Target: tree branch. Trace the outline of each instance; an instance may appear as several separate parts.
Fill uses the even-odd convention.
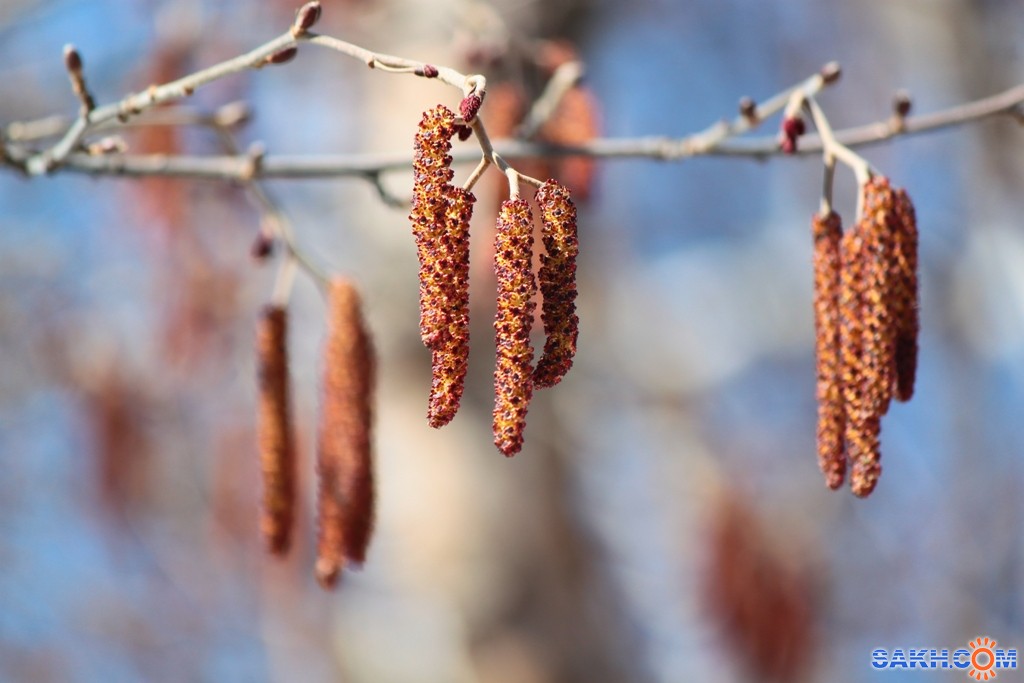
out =
[[[698,156],[744,157],[762,160],[782,155],[778,140],[773,136],[726,140],[709,145],[703,137],[707,132],[682,138],[599,138],[584,144],[570,147],[514,140],[494,141],[494,150],[507,160],[543,157],[583,156],[602,159],[641,158],[663,161],[676,161]],[[210,156],[120,155],[98,156],[76,153],[68,156],[59,170],[92,175],[138,176],[164,176],[216,180],[241,181],[248,178],[249,159],[245,156]],[[905,118],[899,129],[886,121],[835,131],[835,140],[848,147],[856,148],[877,144],[894,138],[930,132],[1002,115],[1019,116],[1024,99],[1024,84],[993,96],[936,112]],[[411,165],[411,155],[405,151],[388,154],[351,154],[298,156],[268,155],[262,161],[256,177],[268,179],[293,179],[361,176],[371,177],[384,172],[408,169]],[[821,155],[823,147],[819,135],[807,134],[801,140],[796,155]],[[453,150],[453,160],[458,163],[479,163],[479,149]],[[7,151],[10,162],[25,163],[26,153],[13,146]]]

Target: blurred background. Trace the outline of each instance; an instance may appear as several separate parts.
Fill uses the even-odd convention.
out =
[[[868,159],[915,198],[921,231],[922,333],[917,395],[883,420],[883,477],[869,500],[826,490],[816,464],[810,217],[818,204],[821,164],[813,159],[576,162],[547,168],[574,184],[580,203],[580,345],[575,367],[559,386],[535,395],[523,452],[507,461],[491,445],[494,283],[487,255],[500,183],[481,183],[474,222],[473,349],[463,410],[439,432],[425,424],[430,358],[417,337],[417,261],[405,209],[388,208],[363,180],[276,181],[268,185],[319,265],[359,281],[380,359],[376,446],[379,499],[376,534],[364,570],[347,574],[337,594],[322,593],[313,579],[313,457],[323,305],[315,285],[301,277],[292,298],[291,360],[302,463],[302,509],[290,558],[264,556],[257,529],[259,485],[254,432],[254,325],[276,271],[248,255],[261,219],[241,188],[213,182],[0,176],[0,681],[673,682],[923,680],[929,673],[871,670],[873,648],[957,648],[981,634],[1024,648],[1024,224],[1024,128],[1007,118],[866,149]],[[483,119],[507,134],[554,64],[575,53],[587,65],[585,83],[563,130],[619,136],[686,135],[734,112],[740,95],[764,98],[839,59],[845,74],[820,100],[837,128],[887,118],[895,90],[907,87],[922,113],[1000,91],[1024,81],[1024,5],[1014,0],[863,0],[754,3],[725,0],[442,2],[326,0],[320,30],[368,47],[487,74],[493,89]],[[60,55],[65,42],[77,44],[100,103],[242,52],[288,28],[298,1],[186,0],[5,0],[0,6],[0,125],[77,111]],[[255,114],[239,138],[286,154],[408,151],[422,110],[459,97],[440,83],[374,72],[335,53],[305,47],[291,65],[232,77],[200,90],[188,104],[204,111],[244,99]],[[146,128],[125,135],[133,152],[212,154],[222,149],[210,130]],[[838,175],[838,206],[850,218],[856,201],[852,176]],[[410,195],[411,173],[394,173],[384,183],[398,197]]]

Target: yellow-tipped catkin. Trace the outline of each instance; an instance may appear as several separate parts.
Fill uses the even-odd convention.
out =
[[[440,247],[447,231],[446,213],[448,209],[447,191],[453,175],[451,167],[451,139],[455,132],[455,114],[442,104],[424,113],[414,140],[414,177],[413,202],[410,217],[417,246],[420,268],[420,332],[423,343],[433,350],[443,334],[445,326],[442,289],[447,270],[441,260],[445,256]]]
[[[493,414],[493,429],[495,446],[506,456],[512,456],[521,450],[526,416],[533,389],[532,374],[533,349],[530,340],[535,304],[532,299],[536,291],[536,283],[532,268],[533,222],[532,212],[526,199],[507,200],[502,204],[497,223],[494,261],[498,290],[495,326],[496,338],[495,403]]]
[[[296,467],[290,405],[287,351],[287,311],[280,306],[268,306],[263,309],[257,328],[257,356],[259,384],[257,434],[263,484],[263,501],[260,527],[268,549],[272,553],[282,555],[289,549],[294,516],[296,492]]]
[[[535,387],[550,387],[560,382],[572,365],[577,345],[579,323],[575,303],[577,295],[576,276],[576,260],[579,250],[577,234],[577,212],[568,189],[554,180],[547,180],[536,193],[536,200],[541,211],[543,224],[542,241],[546,252],[541,255],[541,267],[539,273],[539,285],[542,295],[542,319],[546,335],[544,351],[533,375]]]
[[[817,438],[818,461],[829,488],[836,489],[843,484],[846,468],[846,459],[844,447],[845,408],[842,393],[842,369],[840,359],[840,292],[841,288],[840,245],[842,238],[841,221],[838,214],[831,212],[827,216],[815,215],[812,222],[814,245],[813,255],[814,275],[814,318],[816,338],[817,393],[818,411]]]
[[[444,217],[445,227],[435,248],[439,256],[433,265],[442,272],[434,272],[438,297],[435,306],[440,309],[439,319],[443,325],[434,337],[432,349],[432,384],[428,409],[428,423],[434,427],[440,427],[451,421],[459,408],[468,364],[470,330],[469,325],[469,256],[470,224],[475,196],[466,189],[448,186],[445,191],[446,208]]]
[[[343,567],[349,563],[362,564],[373,528],[374,488],[372,453],[372,406],[375,372],[374,353],[362,314],[359,293],[349,281],[338,278],[330,283],[327,297],[328,317],[322,381],[323,391],[318,440],[319,499],[318,503],[319,531],[316,576],[325,589],[335,584]]]
[[[896,209],[897,221],[893,283],[893,315],[896,328],[895,351],[895,379],[894,396],[901,401],[908,401],[913,396],[917,363],[919,327],[918,234],[915,210],[912,202],[904,189],[897,189],[896,194]]]

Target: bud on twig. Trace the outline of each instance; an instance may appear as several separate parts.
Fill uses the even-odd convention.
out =
[[[481,107],[483,100],[480,95],[474,93],[465,97],[460,103],[459,108],[463,119],[467,124],[472,122],[475,118],[480,107]]]
[[[832,62],[828,63],[822,67],[820,74],[825,84],[833,84],[838,81],[841,75],[841,68],[838,62]]]
[[[420,76],[428,78],[435,78],[439,75],[439,71],[436,66],[429,64],[424,64],[421,69],[417,69],[415,73]]]
[[[910,112],[912,108],[912,100],[908,91],[901,90],[896,93],[894,98],[893,105],[894,114],[899,117],[906,117]]]
[[[268,56],[265,61],[269,64],[278,65],[287,63],[294,59],[297,54],[298,49],[297,46],[288,46]]]
[[[64,60],[66,68],[70,74],[80,73],[83,68],[83,63],[80,55],[76,48],[71,44],[64,45]]]
[[[313,27],[319,20],[321,16],[321,3],[317,0],[305,4],[297,11],[295,20],[292,27],[292,35],[297,36],[303,34]]]
[[[741,98],[738,105],[740,114],[750,122],[755,124],[757,121],[757,106],[755,101],[751,98],[746,96]]]

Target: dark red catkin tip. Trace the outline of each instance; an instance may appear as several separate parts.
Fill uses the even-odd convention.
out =
[[[782,131],[787,138],[796,138],[802,136],[806,131],[806,126],[804,120],[800,117],[786,117],[782,123]]]

